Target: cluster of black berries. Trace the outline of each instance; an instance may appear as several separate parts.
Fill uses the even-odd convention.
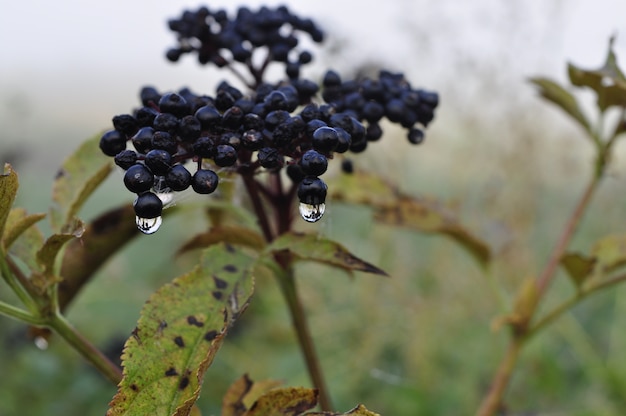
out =
[[[219,84],[214,96],[196,94],[188,89],[163,94],[151,87],[144,87],[140,94],[142,106],[132,113],[113,117],[113,128],[101,137],[100,147],[105,154],[114,157],[116,164],[125,170],[124,182],[129,191],[137,194],[135,205],[139,228],[146,232],[139,220],[160,218],[164,200],[171,192],[182,191],[190,187],[198,194],[211,194],[217,189],[219,178],[216,171],[226,169],[251,177],[261,171],[279,173],[283,167],[296,188],[302,218],[315,222],[323,215],[327,188],[320,176],[326,172],[329,160],[339,153],[364,151],[370,142],[379,140],[383,133],[381,122],[385,118],[406,128],[408,140],[414,144],[422,143],[423,131],[432,120],[439,100],[437,93],[413,88],[401,73],[381,71],[378,77],[344,80],[333,70],[326,71],[320,84],[292,74],[284,81],[274,84],[262,81],[264,68],[259,71],[252,66],[248,66],[255,80],[247,94],[226,82]],[[232,22],[223,11],[211,13],[206,8],[184,13],[182,19],[170,21],[170,27],[180,33],[181,48],[168,54],[171,59],[178,58],[180,53],[197,50],[202,61],[220,63],[220,49],[229,49],[237,61],[244,57],[244,52],[235,54],[239,47],[254,48],[262,45],[269,48],[268,59],[289,62],[290,51],[298,44],[291,39],[296,30],[308,32],[314,40],[321,40],[322,34],[311,21],[297,18],[283,6],[273,10],[262,7],[257,13],[241,7]],[[353,166],[344,158],[343,171],[350,172]],[[287,22],[292,30],[286,35],[281,28]],[[202,41],[196,45],[189,43],[192,37]],[[308,62],[301,53],[298,63]],[[187,162],[196,163],[191,173]]]
[[[238,9],[235,17],[231,19],[224,10],[210,10],[204,6],[195,11],[185,11],[180,18],[169,20],[169,28],[178,34],[178,46],[168,50],[166,56],[170,61],[177,62],[184,53],[197,53],[197,59],[202,64],[213,63],[220,68],[235,62],[246,64],[251,71],[257,82],[261,80],[261,73],[270,61],[285,63],[286,73],[290,79],[299,78],[301,65],[311,63],[312,55],[308,50],[298,50],[299,39],[298,32],[307,33],[313,41],[318,43],[323,40],[324,34],[311,19],[303,19],[290,12],[286,6],[280,6],[274,9],[262,6],[257,12],[243,6]],[[253,56],[257,50],[266,50],[265,61],[254,63]]]

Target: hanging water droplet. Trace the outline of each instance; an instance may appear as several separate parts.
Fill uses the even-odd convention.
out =
[[[302,218],[306,221],[311,223],[319,221],[322,217],[325,211],[325,204],[323,203],[314,205],[310,204],[300,203],[299,208],[300,213]]]
[[[142,218],[136,215],[136,224],[138,228],[142,233],[147,234],[153,234],[158,230],[162,223],[162,218],[161,216],[154,218]]]
[[[48,347],[48,342],[46,338],[41,336],[37,336],[36,338],[35,336],[34,342],[36,347],[41,350],[46,350]]]

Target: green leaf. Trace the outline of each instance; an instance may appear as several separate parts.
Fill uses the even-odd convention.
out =
[[[592,275],[596,263],[596,259],[592,257],[588,257],[578,253],[566,253],[561,259],[561,264],[576,287],[580,288],[585,281]]]
[[[368,410],[366,407],[361,404],[346,413],[324,412],[311,412],[306,414],[306,416],[380,416],[379,414]]]
[[[106,178],[114,167],[111,159],[103,154],[99,148],[100,135],[93,137],[85,142],[64,162],[55,179],[52,196],[53,202],[51,209],[50,222],[54,231],[58,232],[70,224],[86,200]]]
[[[489,246],[460,224],[457,218],[445,207],[439,201],[407,196],[401,193],[390,184],[374,175],[358,172],[351,175],[342,175],[330,184],[331,196],[334,200],[349,203],[367,205],[374,209],[374,219],[381,223],[411,229],[422,232],[446,235],[454,240],[467,250],[482,266],[486,267],[491,257]]]
[[[17,238],[29,228],[44,218],[45,218],[46,214],[37,214],[27,215],[26,210],[22,208],[14,208],[9,213],[6,223],[5,232],[2,238],[2,246],[6,249],[10,248],[10,247]]]
[[[617,59],[613,49],[614,38],[610,38],[608,52],[603,66],[597,69],[591,70],[584,70],[572,64],[568,64],[568,75],[573,85],[577,86],[590,88],[596,92],[597,98],[597,104],[601,111],[605,111],[609,106],[618,106],[622,107],[626,106],[626,78],[617,64]]]
[[[488,266],[491,256],[490,250],[487,244],[471,233],[459,223],[455,216],[445,207],[438,202],[404,196],[400,196],[396,201],[396,205],[381,207],[375,213],[375,218],[378,222],[410,229],[427,233],[433,233],[445,235],[453,239],[463,247],[484,267]]]
[[[65,233],[54,234],[47,239],[37,253],[37,260],[42,269],[45,274],[54,274],[54,267],[57,256],[66,243],[73,239],[81,237],[84,231],[84,225],[81,221],[77,220],[70,224],[73,226]]]
[[[260,396],[250,409],[243,414],[245,416],[298,416],[311,409],[317,405],[318,390],[301,387],[289,387],[287,388],[281,388],[273,389]]]
[[[6,163],[4,165],[3,172],[0,176],[0,237],[3,237],[4,233],[5,225],[15,199],[19,185],[17,173],[12,168],[10,164]]]
[[[259,251],[263,249],[265,245],[265,240],[261,234],[251,229],[237,226],[229,226],[226,225],[213,227],[204,233],[198,234],[185,243],[178,251],[177,256],[191,250],[208,247],[215,244],[222,242],[251,248]]]
[[[135,214],[132,205],[125,205],[102,214],[86,226],[82,238],[74,240],[68,243],[65,249],[60,274],[62,278],[58,288],[59,304],[62,311],[66,307],[93,275],[111,256],[124,247],[126,243],[132,240],[139,232],[135,224]]]
[[[358,271],[383,275],[387,275],[384,271],[352,254],[342,245],[334,241],[319,236],[314,234],[308,234],[293,232],[282,234],[267,247],[267,251],[276,252],[283,251],[287,251],[298,259],[313,261],[326,264],[343,269],[349,272]]]
[[[554,81],[544,78],[536,77],[529,80],[538,87],[540,95],[545,99],[551,102],[559,107],[579,123],[587,132],[591,132],[591,127],[589,122],[581,110],[575,97],[568,91]]]
[[[154,293],[143,308],[136,328],[126,343],[123,354],[124,376],[107,412],[107,416],[124,415],[179,416],[188,415],[199,394],[203,377],[221,344],[228,328],[245,308],[253,291],[253,277],[251,271],[256,260],[240,250],[224,244],[212,246],[204,251],[200,265],[189,273],[177,278]]]
[[[37,260],[37,253],[44,243],[44,236],[37,226],[31,226],[23,231],[11,244],[11,245],[8,249],[9,254],[20,260],[33,272],[37,272],[42,271]]]

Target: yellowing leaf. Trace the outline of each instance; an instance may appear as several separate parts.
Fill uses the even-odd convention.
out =
[[[265,241],[262,235],[252,229],[236,226],[221,226],[213,227],[204,233],[198,234],[185,243],[179,250],[178,255],[194,249],[205,248],[218,243],[223,242],[235,245],[243,246],[258,250],[262,250],[265,245]]]
[[[17,173],[12,168],[10,164],[6,163],[5,162],[2,175],[0,173],[0,238],[3,237],[5,225],[14,201],[19,186]]]
[[[199,395],[203,377],[221,344],[228,328],[246,307],[253,290],[253,278],[251,271],[256,260],[240,250],[228,245],[221,244],[212,246],[204,251],[200,265],[189,273],[177,278],[154,293],[143,308],[136,328],[126,343],[123,353],[124,377],[106,415],[145,416],[187,416]]]
[[[345,413],[325,412],[311,412],[306,414],[306,416],[380,416],[379,414],[368,410],[366,407],[361,404],[353,409]]]
[[[224,396],[222,406],[222,412],[221,416],[242,416],[255,403],[258,398],[267,392],[281,385],[281,382],[274,380],[266,380],[254,382],[245,374],[234,382],[229,388]]]
[[[343,269],[349,272],[354,271],[359,271],[383,275],[387,275],[384,271],[350,253],[347,249],[337,242],[312,234],[306,234],[294,232],[282,234],[267,247],[267,251],[274,251],[274,252],[286,250],[299,259],[313,261],[326,264]]]
[[[244,412],[244,416],[298,416],[311,409],[317,405],[317,401],[318,393],[316,389],[312,389],[300,387],[290,387],[288,388],[282,388],[272,389],[258,398],[248,411]]]
[[[404,227],[427,233],[436,233],[448,236],[465,248],[482,266],[487,266],[491,256],[490,250],[486,243],[479,239],[462,226],[458,221],[447,209],[437,202],[403,196],[399,196],[396,200],[394,206],[381,207],[375,213],[375,219],[382,223]]]
[[[67,158],[58,172],[53,187],[53,203],[50,214],[50,223],[55,232],[62,231],[62,228],[68,225],[87,199],[93,192],[106,178],[113,168],[112,160],[103,154],[99,148],[100,135],[97,135],[83,143],[71,156]]]
[[[483,267],[487,265],[491,257],[489,246],[462,226],[457,218],[445,207],[440,202],[404,195],[388,183],[376,176],[362,172],[356,172],[351,175],[341,175],[329,184],[332,199],[343,202],[370,206],[374,211],[374,219],[382,224],[404,227],[422,232],[446,235],[454,240],[467,250]]]

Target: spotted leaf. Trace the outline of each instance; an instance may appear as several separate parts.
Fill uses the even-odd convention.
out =
[[[143,308],[136,328],[126,343],[122,357],[124,369],[124,376],[110,405],[108,416],[126,415],[179,416],[189,415],[194,404],[198,397],[204,374],[210,365],[223,340],[228,328],[245,308],[253,291],[253,277],[251,272],[255,259],[240,250],[220,243],[205,250],[200,263],[194,270],[176,279],[155,292]]]
[[[349,272],[358,271],[383,275],[387,275],[384,271],[352,254],[342,245],[334,241],[312,234],[308,234],[293,232],[282,234],[267,247],[267,251],[274,252],[287,251],[297,259],[313,261],[326,264],[343,269]]]

